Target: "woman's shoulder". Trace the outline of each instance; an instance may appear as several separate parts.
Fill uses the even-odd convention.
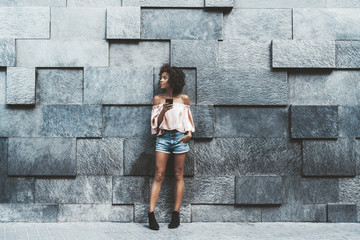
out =
[[[189,96],[185,94],[181,94],[180,96],[184,104],[189,105],[190,105],[190,100]]]

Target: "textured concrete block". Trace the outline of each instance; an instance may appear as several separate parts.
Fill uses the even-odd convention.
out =
[[[34,178],[6,178],[0,175],[0,203],[33,203],[35,199],[35,182]],[[7,171],[7,167],[3,170]],[[1,167],[1,163],[0,161],[0,165]]]
[[[20,104],[35,105],[35,68],[25,68],[10,67],[7,68],[6,85],[6,104]]]
[[[113,138],[104,138],[102,139],[77,139],[77,148],[77,175],[123,175],[123,139]]]
[[[338,106],[296,106],[292,105],[290,113],[291,129],[291,138],[338,138]]]
[[[147,176],[154,176],[155,170],[155,138],[151,136],[144,136],[146,137],[134,138],[126,138],[124,142],[124,175]],[[184,176],[194,176],[194,154],[192,149],[194,145],[194,141],[190,139],[189,147],[190,145],[190,150],[187,155],[186,163],[184,169]],[[165,175],[168,176],[174,176],[174,155],[170,155],[167,164]]]
[[[358,106],[339,106],[339,137],[351,137],[349,138],[356,137],[360,137],[360,127],[359,129],[360,123],[360,107]]]
[[[192,222],[261,222],[261,208],[251,207],[241,207],[230,205],[192,205],[191,213],[192,215]]]
[[[76,139],[72,138],[9,138],[8,165],[8,175],[23,176],[76,176]]]
[[[356,53],[360,52],[360,41],[336,41],[336,68],[360,68],[360,55]]]
[[[36,67],[77,67],[92,66],[105,67],[109,65],[108,60],[109,55],[108,52],[108,42],[99,40],[90,40],[86,41],[76,40],[17,40],[16,44],[17,48],[17,66]]]
[[[36,104],[47,105],[79,104],[83,104],[83,71],[80,69],[37,69],[36,90]]]
[[[215,107],[215,136],[218,137],[288,137],[288,110],[285,108],[271,108],[267,107],[262,108],[234,107]]]
[[[0,6],[3,7],[34,7],[38,6],[47,7],[58,7],[63,6],[61,7],[66,7],[66,0],[30,0],[32,1],[26,0],[1,0],[0,2]]]
[[[356,0],[326,0],[326,7],[329,8],[356,8],[360,7],[360,2]]]
[[[224,40],[237,39],[260,40],[285,39],[292,39],[292,27],[291,22],[292,16],[291,9],[234,9],[228,14],[224,15]]]
[[[360,85],[356,79],[360,79],[360,71],[353,71],[337,70],[333,71],[319,70],[297,70],[295,71],[290,71],[288,75],[288,79],[290,87],[290,103],[294,105],[356,105],[360,104]]]
[[[194,155],[195,167],[195,176],[220,176],[225,175],[266,174],[289,175],[298,175],[301,169],[301,147],[300,143],[289,140],[285,138],[216,138],[209,141],[197,141],[195,145],[194,151],[197,155]]]
[[[193,134],[193,138],[213,138],[215,135],[214,130],[215,114],[215,110],[213,106],[211,105],[194,105],[196,106],[191,106],[191,109],[194,120],[195,126],[196,131]]]
[[[357,222],[357,208],[356,204],[347,204],[329,203],[327,206],[327,221],[330,222],[334,223],[345,222]]]
[[[0,105],[0,137],[32,137],[41,136],[42,126],[42,113],[41,108],[26,108],[22,106],[20,107],[13,107],[11,108],[6,105]],[[26,121],[23,120],[26,119]]]
[[[340,8],[326,9],[321,8],[317,9],[293,9],[293,39],[299,40],[300,39],[311,39],[313,40],[318,39],[341,40],[352,40],[360,38],[360,31],[357,27],[360,23],[360,9]]]
[[[178,39],[201,40],[222,39],[222,30],[223,16],[222,12],[205,11],[200,9],[142,9],[141,14],[141,39]]]
[[[278,207],[268,207],[262,209],[262,221],[265,222],[326,222],[326,204],[285,204]]]
[[[0,66],[15,66],[16,57],[15,44],[15,39],[0,39]]]
[[[0,222],[53,222],[51,223],[57,222],[58,206],[54,204],[15,204],[9,203],[11,204],[0,204]]]
[[[106,12],[106,8],[74,7],[76,8],[68,7],[63,7],[59,8],[53,7],[51,10],[51,39],[94,39],[98,39],[100,40],[105,38]]]
[[[150,190],[149,185],[149,177],[135,177],[131,176],[121,177],[120,176],[116,177],[114,176],[112,179],[112,204],[134,204],[135,202],[140,203],[148,203],[149,201]]]
[[[113,67],[133,68],[136,67],[161,67],[165,63],[169,63],[169,42],[163,41],[120,41],[122,42],[111,41],[110,46],[110,66]]]
[[[0,105],[3,105],[6,104],[6,68],[0,68]],[[1,106],[0,107],[1,109]]]
[[[303,148],[303,168],[302,172],[304,176],[356,176],[356,161],[354,148],[354,144],[355,144],[353,139],[340,138],[337,140],[302,140]]]
[[[283,179],[285,190],[285,203],[290,204],[326,204],[330,202],[339,202],[339,179],[335,178],[312,178],[310,177],[304,178],[300,176],[285,176]]]
[[[201,41],[193,40],[171,40],[171,65],[178,67],[189,67],[206,68],[217,67],[217,49],[218,41],[214,40],[199,40]]]
[[[185,189],[183,194],[182,203],[187,204],[187,203],[198,204],[234,204],[235,200],[234,195],[235,185],[234,176],[226,176],[214,177],[210,178],[207,176],[204,177],[184,178],[184,185]],[[162,183],[160,194],[158,198],[158,203],[174,203],[175,201],[174,195],[175,196],[176,183],[175,178],[165,177]],[[149,188],[150,190],[154,179],[151,177]]]
[[[126,205],[116,206],[109,204],[59,204],[59,212],[58,221],[61,222],[133,222],[134,208],[132,205]]]
[[[140,39],[140,27],[141,11],[140,7],[113,7],[107,8],[106,21],[106,39]]]
[[[42,109],[43,123],[43,127],[42,131],[44,136],[52,136],[75,137],[102,137],[102,109],[101,105],[45,105]]]
[[[24,7],[0,7],[0,38],[14,38],[18,39],[25,38],[50,38],[50,33],[49,29],[50,27],[50,8],[46,7],[30,7],[32,8]]]
[[[197,100],[199,105],[210,105],[214,104],[225,105],[287,105],[287,77],[286,72],[275,72],[265,69],[248,68],[244,69],[219,68],[213,69],[207,68],[209,69],[198,69],[197,88],[198,97]],[[233,84],[228,84],[230,82]]]
[[[122,0],[67,0],[67,6],[70,7],[99,7],[116,6],[121,6],[122,2]]]
[[[325,7],[325,0],[304,0],[300,1],[294,0],[275,0],[271,1],[265,0],[251,0],[253,1],[245,0],[234,0],[234,7],[239,8],[321,8]]]
[[[227,176],[213,177],[209,178],[207,175],[203,177],[199,177],[191,178],[190,186],[187,189],[191,196],[191,203],[200,204],[235,204],[235,176]]]
[[[153,88],[151,87],[153,84],[153,68],[126,68],[126,69],[114,67],[110,68],[98,68],[92,67],[90,68],[85,68],[84,79],[84,103],[87,104],[152,104],[153,100]]]
[[[232,8],[234,4],[234,0],[205,0],[205,7],[226,8]]]
[[[150,121],[151,107],[145,106],[104,106],[103,117],[104,115],[103,128],[103,137],[140,137],[151,136]]]
[[[169,223],[171,219],[171,215],[174,208],[174,204],[172,203],[161,203],[159,202],[156,206],[156,208],[155,217],[158,223]],[[134,206],[134,212],[135,210],[134,217],[134,222],[139,223],[146,223],[148,222],[148,218],[147,213],[149,209],[149,205],[147,202],[146,204],[140,203],[135,203]],[[181,204],[181,207],[179,212],[180,218],[180,223],[190,223],[191,221],[192,204]]]
[[[275,68],[335,68],[335,41],[320,41],[298,40],[272,40],[272,67]]]
[[[169,7],[182,8],[200,8],[204,7],[204,0],[153,0],[123,0],[123,6],[131,6],[152,7],[166,7],[171,8]]]
[[[35,184],[35,193],[36,199],[34,200],[38,203],[67,203],[71,204],[80,203],[111,203],[111,176],[78,176],[74,179],[36,179]]]
[[[339,178],[339,200],[340,202],[351,203],[360,203],[360,176],[357,176],[353,178]],[[330,201],[333,202],[338,202],[336,201]]]
[[[283,204],[285,195],[285,190],[281,176],[237,176],[235,179],[235,203],[238,204]]]
[[[225,40],[223,41],[219,41],[219,55],[218,66],[222,68],[262,68],[271,69],[271,41],[259,41],[237,40]]]

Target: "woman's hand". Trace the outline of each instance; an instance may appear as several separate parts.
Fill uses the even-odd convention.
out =
[[[190,135],[192,134],[188,134],[179,139],[179,143],[181,141],[184,143],[188,143],[190,140],[192,136]]]
[[[165,102],[163,105],[163,110],[165,114],[168,110],[169,110],[173,108],[173,104],[172,104]]]

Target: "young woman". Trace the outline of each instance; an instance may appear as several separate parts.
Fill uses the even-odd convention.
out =
[[[195,130],[192,115],[190,109],[190,100],[188,96],[181,93],[185,83],[185,75],[181,69],[165,64],[160,68],[160,79],[159,81],[160,87],[164,92],[154,97],[151,118],[151,133],[156,135],[156,159],[155,176],[151,188],[150,199],[150,203],[148,215],[149,221],[149,229],[158,230],[159,226],[155,219],[154,210],[160,192],[161,186],[165,173],[167,161],[171,153],[174,154],[174,169],[176,181],[174,210],[173,210],[170,224],[167,226],[170,228],[175,228],[179,226],[180,222],[179,211],[184,189],[184,182],[183,173],[186,156],[189,149],[188,143],[192,136],[192,134]],[[172,99],[173,104],[167,103],[165,99]]]

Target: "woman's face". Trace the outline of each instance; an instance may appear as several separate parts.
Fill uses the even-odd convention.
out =
[[[169,76],[167,72],[163,72],[161,75],[161,78],[159,82],[160,86],[161,89],[165,89],[170,87],[169,82]]]

